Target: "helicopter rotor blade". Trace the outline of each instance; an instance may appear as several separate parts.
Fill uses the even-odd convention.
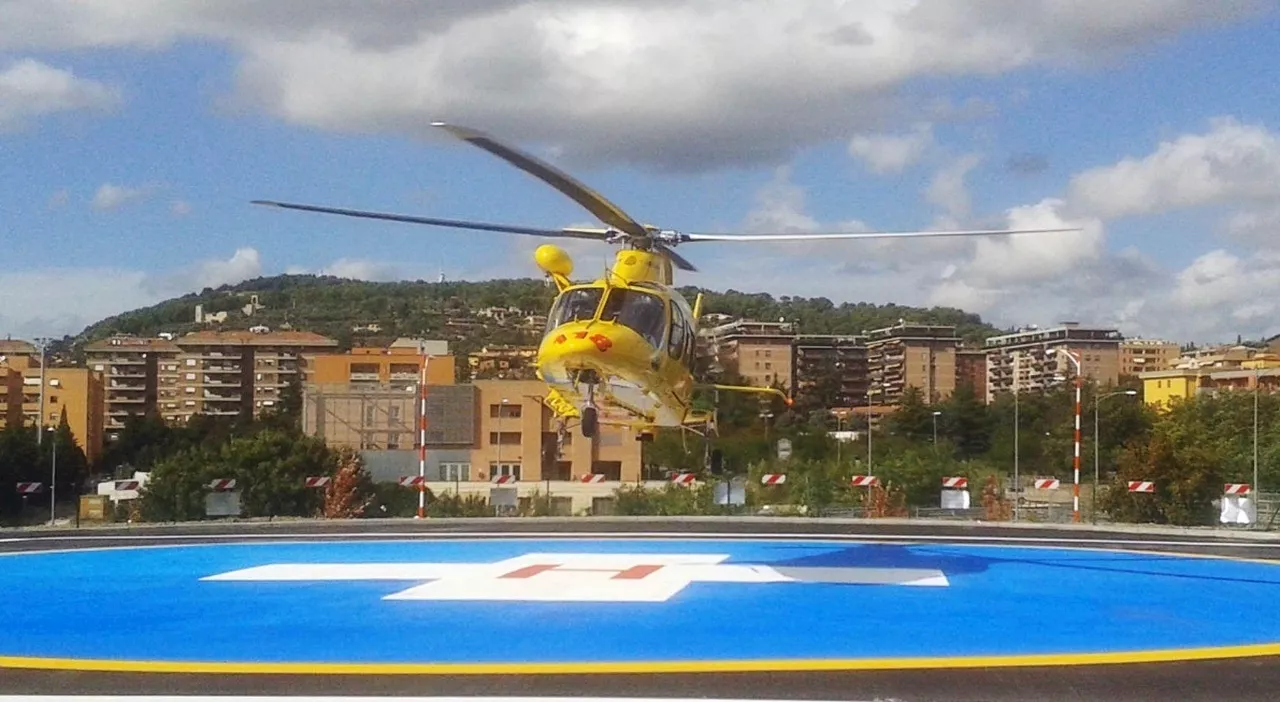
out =
[[[301,204],[259,200],[254,200],[252,204],[360,218],[374,219],[464,229],[561,238],[576,238],[603,241],[608,238],[608,230],[577,227],[558,229],[548,229],[469,221],[425,217]]]
[[[602,222],[622,232],[641,239],[651,239],[650,231],[626,213],[622,209],[570,175],[539,159],[503,143],[489,135],[474,129],[442,122],[433,122],[432,125],[443,129],[452,135],[494,155],[550,185],[582,206]]]
[[[670,259],[678,269],[695,273],[698,269],[693,264],[681,255],[677,253],[670,247],[664,244],[657,244],[655,247],[660,253]]]
[[[989,236],[1038,233],[1079,232],[1081,228],[1046,228],[1042,229],[967,230],[907,231],[897,232],[833,232],[742,234],[718,233],[679,233],[679,243],[696,242],[752,242],[873,239]]]

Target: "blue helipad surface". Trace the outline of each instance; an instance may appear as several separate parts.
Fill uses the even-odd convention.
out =
[[[257,663],[492,664],[924,658],[1112,653],[1280,643],[1280,566],[1264,563],[1110,551],[973,545],[900,545],[806,541],[668,539],[481,539],[436,541],[217,544],[0,555],[0,658]]]

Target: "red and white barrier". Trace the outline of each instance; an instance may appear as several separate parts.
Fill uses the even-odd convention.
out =
[[[1037,489],[1059,489],[1060,485],[1060,479],[1036,479],[1033,486]]]
[[[326,476],[314,476],[305,478],[305,487],[312,488],[322,487],[326,485],[330,482],[330,477]]]
[[[237,483],[236,479],[215,479],[208,484],[208,488],[215,491],[227,491],[234,490]]]
[[[1155,486],[1153,481],[1128,481],[1128,491],[1132,493],[1155,493]]]
[[[851,485],[855,487],[870,487],[879,485],[878,477],[871,475],[854,475],[851,480]]]
[[[1236,484],[1228,483],[1225,484],[1224,493],[1227,495],[1236,495],[1249,494],[1251,491],[1251,484]]]
[[[16,485],[16,491],[20,494],[32,494],[40,492],[43,490],[43,483],[39,482],[18,482]]]
[[[968,488],[968,481],[967,477],[944,477],[942,480],[942,488],[963,490]]]
[[[780,485],[786,482],[786,474],[764,474],[761,479],[761,485]]]
[[[500,485],[513,484],[517,482],[516,477],[512,475],[500,475],[492,477],[491,483]]]
[[[404,476],[400,477],[398,482],[400,486],[407,487],[419,487],[425,483],[425,479],[421,476]]]
[[[605,475],[592,473],[581,476],[580,482],[585,483],[599,483],[605,481]]]
[[[692,485],[695,480],[695,474],[691,473],[681,473],[672,477],[672,483],[674,484],[687,486]]]
[[[137,490],[140,485],[140,481],[134,480],[116,480],[113,487],[115,491]]]

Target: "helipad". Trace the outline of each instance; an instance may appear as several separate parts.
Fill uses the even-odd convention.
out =
[[[875,669],[1104,663],[1232,657],[1280,653],[1280,565],[1263,562],[1088,549],[1009,546],[853,543],[824,540],[633,538],[496,539],[354,542],[229,543],[6,554],[0,557],[0,616],[6,623],[0,642],[0,665],[89,670],[298,673],[532,673]]]

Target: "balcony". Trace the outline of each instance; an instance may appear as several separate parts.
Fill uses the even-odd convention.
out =
[[[351,372],[349,378],[349,382],[378,382],[380,379],[378,372]]]
[[[206,364],[202,369],[206,374],[211,373],[225,374],[226,373],[241,373],[241,368],[238,364],[234,365],[230,364]]]
[[[240,402],[242,399],[242,395],[238,393],[234,394],[222,395],[207,392],[200,396],[206,402]]]

